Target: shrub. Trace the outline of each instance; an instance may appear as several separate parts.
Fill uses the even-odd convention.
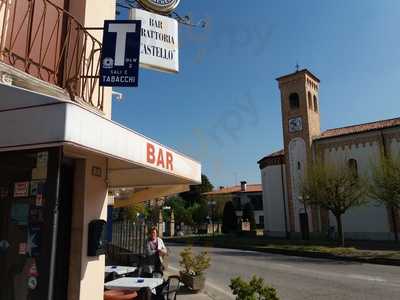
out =
[[[233,278],[231,280],[230,288],[235,296],[237,300],[279,300],[276,290],[273,288],[264,284],[264,280],[254,275],[248,283],[239,277]]]
[[[195,276],[200,275],[202,275],[204,271],[210,267],[210,263],[211,259],[209,255],[208,256],[208,252],[204,251],[197,255],[194,254],[192,249],[193,248],[189,247],[183,250],[180,254],[181,259],[179,263],[180,265],[184,270],[184,272]]]

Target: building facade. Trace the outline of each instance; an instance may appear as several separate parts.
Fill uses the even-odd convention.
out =
[[[232,201],[236,214],[239,223],[243,216],[243,211],[246,205],[250,204],[252,209],[254,213],[255,221],[258,228],[264,228],[264,213],[262,193],[262,186],[259,184],[249,184],[248,185],[246,181],[242,181],[240,186],[225,187],[221,187],[217,190],[211,192],[205,193],[205,195],[209,201],[213,201],[217,207],[218,210],[222,212],[227,201]]]
[[[266,218],[265,225],[265,233],[271,236],[296,236],[306,238],[310,235],[326,235],[329,228],[336,225],[332,214],[317,208],[304,207],[300,200],[300,186],[307,164],[318,157],[327,163],[352,165],[359,174],[370,175],[372,162],[378,162],[383,151],[389,155],[396,156],[400,154],[400,118],[350,126],[328,130],[321,132],[320,127],[320,103],[319,94],[320,80],[308,70],[302,70],[277,79],[281,93],[282,116],[284,149],[266,156],[258,162],[260,168],[263,188],[263,198]],[[393,224],[390,211],[372,198],[369,205],[351,209],[344,215],[343,220],[344,231],[347,238],[360,239],[388,240],[393,239]]]
[[[103,300],[105,255],[92,253],[90,240],[96,237],[91,230],[91,224],[103,224],[107,219],[108,191],[115,188],[132,188],[134,193],[126,205],[134,201],[142,201],[187,190],[189,185],[201,183],[201,165],[193,159],[140,134],[111,120],[112,88],[101,88],[98,83],[102,31],[88,29],[103,27],[104,20],[115,19],[116,4],[114,0],[97,1],[91,0],[13,0],[0,0],[0,232],[0,300],[83,299]],[[118,207],[124,205],[123,200],[115,203]]]

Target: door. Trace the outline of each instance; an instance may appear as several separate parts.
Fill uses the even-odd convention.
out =
[[[300,213],[299,215],[300,225],[302,237],[303,240],[308,240],[309,238],[309,228],[308,217],[307,213]]]
[[[0,277],[0,300],[41,300],[47,298],[49,277],[51,249],[54,201],[56,197],[59,155],[59,148],[0,153]]]

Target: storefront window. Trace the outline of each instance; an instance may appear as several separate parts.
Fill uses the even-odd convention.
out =
[[[0,300],[30,300],[43,299],[47,297],[49,277],[51,246],[51,226],[53,219],[52,210],[55,196],[57,171],[58,167],[57,149],[34,151],[23,151],[0,153],[0,270]]]

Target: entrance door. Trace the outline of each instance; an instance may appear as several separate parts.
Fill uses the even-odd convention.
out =
[[[59,147],[50,149],[35,150],[0,153],[0,277],[0,300],[37,300],[48,299],[50,262],[52,239],[53,212],[56,195],[59,159]]]
[[[302,238],[304,240],[308,240],[309,238],[309,232],[308,215],[305,213],[300,213],[299,215],[300,223]]]

